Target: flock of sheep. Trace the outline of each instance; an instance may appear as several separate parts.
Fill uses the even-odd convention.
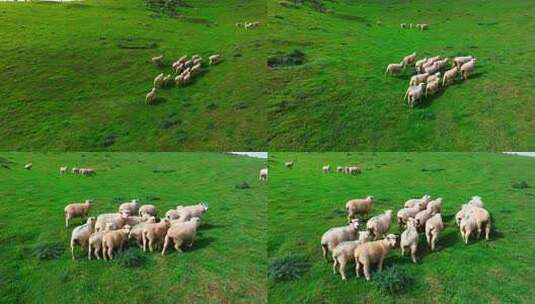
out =
[[[164,218],[156,221],[157,209],[154,205],[140,205],[138,200],[134,200],[121,204],[116,213],[107,213],[101,214],[96,217],[87,217],[93,204],[92,200],[87,200],[83,203],[76,203],[68,204],[64,210],[66,227],[70,227],[68,222],[74,218],[87,218],[86,223],[76,227],[72,231],[70,243],[72,259],[75,259],[74,251],[75,245],[79,245],[83,248],[87,248],[89,261],[93,255],[98,259],[102,256],[103,260],[113,259],[114,251],[122,251],[128,240],[134,240],[140,248],[144,251],[162,248],[162,257],[167,249],[173,242],[176,250],[181,253],[183,246],[191,247],[195,239],[197,231],[200,225],[200,218],[208,209],[208,205],[204,203],[187,206],[180,205],[167,211]]]
[[[424,23],[422,24],[416,24],[415,26],[411,23],[407,25],[406,23],[401,23],[400,26],[403,29],[408,29],[406,28],[412,29],[414,27],[417,29],[423,31],[423,30],[427,30],[429,27],[429,25]]]
[[[146,104],[152,104],[156,101],[158,90],[162,88],[170,86],[174,82],[178,87],[187,85],[198,75],[202,72],[202,62],[203,58],[198,55],[193,55],[190,59],[186,54],[176,61],[172,63],[172,68],[176,76],[174,77],[170,74],[165,75],[161,73],[155,77],[151,91],[146,96]],[[221,54],[215,54],[210,56],[209,57],[209,65],[214,65],[221,62]],[[164,66],[163,59],[163,55],[158,55],[150,60],[159,67]]]
[[[366,198],[349,200],[345,206],[349,225],[330,229],[321,236],[321,245],[324,257],[329,262],[328,255],[330,251],[333,261],[333,270],[335,274],[340,273],[342,279],[346,280],[345,266],[353,260],[356,266],[356,276],[360,278],[360,272],[362,267],[366,280],[370,281],[370,265],[378,264],[378,272],[382,271],[384,259],[392,248],[396,246],[397,238],[395,234],[386,234],[390,228],[392,220],[392,210],[387,210],[382,214],[374,216],[367,221],[365,231],[359,231],[360,225],[357,215],[367,218],[374,201],[373,195]],[[432,200],[428,194],[420,198],[406,201],[403,208],[398,211],[397,218],[401,235],[399,244],[404,257],[406,249],[411,255],[412,261],[416,264],[416,255],[418,248],[419,232],[424,232],[429,248],[434,251],[438,237],[444,226],[441,215],[442,197]],[[470,236],[475,233],[479,239],[484,228],[485,238],[489,240],[491,225],[490,213],[485,208],[481,197],[475,195],[467,204],[463,204],[460,211],[456,214],[455,218],[464,242],[467,244]]]
[[[252,22],[238,22],[234,25],[239,28],[243,28],[247,30],[253,28],[258,27],[260,24],[260,22],[256,21]]]
[[[409,83],[409,87],[404,96],[404,100],[407,99],[410,107],[412,107],[420,100],[424,98],[437,93],[441,87],[444,88],[457,79],[457,75],[460,75],[462,79],[466,80],[469,75],[473,73],[475,68],[476,58],[472,56],[466,56],[456,57],[453,59],[451,68],[445,71],[443,77],[440,71],[447,67],[450,60],[446,57],[442,59],[438,56],[416,60],[416,52],[404,57],[400,63],[389,64],[386,69],[385,74],[396,74],[400,73],[409,65],[414,64],[415,70],[417,74],[412,76]]]
[[[73,175],[83,175],[87,176],[96,175],[96,170],[92,168],[81,168],[73,167],[71,171]],[[66,166],[64,166],[59,168],[60,175],[67,175],[68,173],[68,167]]]
[[[336,171],[336,172],[340,173],[344,173],[350,175],[354,175],[362,173],[360,167],[356,166],[337,166]],[[330,165],[326,165],[322,167],[322,172],[325,173],[330,173],[331,171],[331,167]]]

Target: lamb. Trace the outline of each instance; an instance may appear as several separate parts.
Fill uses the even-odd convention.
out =
[[[140,217],[151,216],[156,216],[157,214],[157,208],[153,205],[142,205],[139,209],[138,213]]]
[[[151,253],[153,251],[153,245],[159,246],[163,241],[170,226],[170,222],[168,219],[164,219],[158,223],[146,223],[143,228],[142,233],[143,251],[146,251],[147,243]]]
[[[427,58],[423,58],[423,59],[416,61],[415,66],[416,71],[419,73],[421,73],[423,65],[427,62],[428,59]]]
[[[404,61],[403,61],[398,64],[389,64],[386,69],[385,74],[385,75],[389,74],[391,75],[399,73],[403,70],[405,66]]]
[[[86,248],[88,246],[88,242],[90,235],[94,232],[95,224],[95,218],[90,216],[85,224],[78,226],[72,231],[70,243],[72,258],[75,261],[74,250],[74,245],[79,244],[82,248]]]
[[[349,262],[354,259],[354,252],[357,247],[362,244],[372,240],[368,231],[363,231],[359,233],[359,239],[354,241],[346,241],[342,242],[335,247],[332,253],[333,263],[333,271],[335,275],[338,271],[343,279],[341,280],[346,280],[345,266]]]
[[[88,176],[95,175],[96,173],[95,169],[91,168],[81,168],[80,170],[80,174],[83,175]]]
[[[447,58],[442,59],[444,60],[440,60],[436,61],[437,66],[438,64],[439,69],[441,69],[447,66],[449,59]]]
[[[194,241],[198,227],[200,226],[200,218],[196,217],[192,217],[189,221],[174,224],[168,229],[166,234],[162,252],[163,257],[170,241],[174,241],[176,251],[182,252],[181,247],[186,244],[189,247],[191,247]]]
[[[366,280],[370,281],[370,274],[369,269],[372,264],[378,263],[378,271],[381,272],[383,267],[384,258],[393,247],[395,247],[397,237],[393,234],[389,234],[385,239],[369,242],[362,244],[356,248],[354,254],[356,266],[356,276],[360,278],[360,269],[362,266]]]
[[[351,241],[356,239],[358,234],[359,222],[357,219],[354,219],[346,226],[332,228],[327,231],[322,235],[320,243],[322,248],[324,258],[329,262],[327,255],[328,253],[333,251],[336,246],[340,243],[344,241]]]
[[[403,257],[405,253],[405,249],[410,249],[410,251],[413,263],[416,263],[416,255],[418,244],[419,237],[414,218],[409,218],[407,222],[407,228],[401,235],[400,242],[401,254]]]
[[[132,227],[129,234],[129,239],[135,239],[139,247],[139,248],[143,248],[142,237],[142,232],[146,224],[155,223],[156,223],[156,219],[154,216],[150,216],[145,222],[142,222]]]
[[[162,66],[163,64],[163,62],[162,61],[164,56],[162,55],[158,55],[160,56],[152,57],[151,60],[154,64],[158,66]]]
[[[95,255],[98,260],[100,260],[100,256],[99,254],[102,248],[102,239],[103,237],[108,231],[115,230],[114,224],[112,223],[107,223],[105,229],[101,231],[92,233],[88,241],[88,259],[91,260],[93,254]]]
[[[88,216],[89,211],[92,206],[92,200],[85,200],[85,202],[83,203],[72,203],[67,205],[64,209],[65,221],[66,227],[70,226],[69,225],[69,220],[78,217],[84,218]]]
[[[66,175],[68,170],[68,168],[66,167],[60,167],[60,175]]]
[[[176,210],[177,210],[179,217],[179,219],[183,221],[187,221],[194,217],[198,217],[200,218],[208,209],[208,204],[204,202],[203,202],[196,205],[186,206],[177,206]]]
[[[156,101],[157,97],[157,91],[156,87],[153,87],[149,93],[147,93],[146,98],[146,104],[152,104]]]
[[[435,214],[433,210],[431,209],[426,209],[416,214],[415,219],[416,223],[416,227],[419,229],[423,229],[425,226],[426,221],[430,218]]]
[[[294,164],[294,161],[287,161],[286,163],[285,161],[285,166],[288,168],[292,168]]]
[[[430,74],[426,72],[425,73],[412,76],[410,80],[410,86],[416,86],[420,84],[421,83],[425,83]]]
[[[165,74],[161,73],[160,74],[156,76],[153,83],[155,88],[159,89],[160,88],[163,86],[164,75]]]
[[[175,209],[171,209],[166,212],[165,217],[166,219],[171,220],[179,219],[180,215],[178,211]]]
[[[460,69],[461,74],[462,78],[466,80],[471,73],[473,73],[475,66],[476,60],[475,58],[470,61],[462,65]]]
[[[221,55],[219,54],[215,54],[210,56],[209,57],[209,65],[215,65],[221,62]]]
[[[330,165],[326,165],[322,167],[322,172],[325,173],[329,173],[331,169]]]
[[[429,202],[426,209],[432,210],[430,211],[433,213],[439,213],[441,212],[442,202],[442,198],[438,198],[434,200]]]
[[[403,58],[404,65],[408,65],[414,63],[416,60],[416,52],[411,53],[413,54],[408,55]]]
[[[421,83],[417,86],[413,86],[408,88],[410,89],[406,95],[408,104],[410,107],[414,107],[414,106],[418,100],[422,99],[425,86],[425,83]]]
[[[420,203],[411,208],[403,208],[398,211],[397,216],[399,226],[400,230],[406,225],[409,218],[413,218],[415,217],[417,213],[421,211],[420,207]]]
[[[426,87],[425,96],[428,97],[429,95],[433,95],[439,91],[440,87],[440,81],[438,80],[434,80],[432,81],[427,83]]]
[[[260,170],[259,176],[259,180],[264,181],[266,181],[268,178],[268,168],[264,168]]]
[[[355,166],[349,166],[351,167],[346,167],[346,173],[350,175],[359,174],[361,173],[361,169],[359,167]]]
[[[472,206],[467,211],[461,221],[460,226],[461,232],[464,236],[465,242],[466,244],[472,231],[476,229],[478,233],[477,237],[480,238],[484,226],[485,230],[485,239],[489,241],[489,237],[491,226],[491,220],[489,212],[486,209]],[[463,229],[463,221],[465,222]]]
[[[347,217],[348,222],[352,222],[350,221],[357,215],[361,215],[367,217],[368,217],[368,213],[370,212],[372,205],[374,202],[374,197],[372,196],[368,196],[364,199],[353,199],[346,202],[345,207],[346,210],[348,214]]]
[[[24,169],[29,170],[31,170],[33,166],[33,164],[31,163],[29,163],[25,165],[24,168]]]
[[[374,236],[374,240],[377,240],[377,238],[386,234],[390,227],[392,218],[392,210],[386,210],[383,214],[375,216],[368,220],[367,225],[367,230]]]
[[[424,67],[424,71],[429,74],[434,74],[439,71],[440,67],[440,65],[438,61],[427,67]]]
[[[75,175],[79,174],[79,168],[73,167],[72,170],[72,174]]]
[[[473,196],[469,202],[468,203],[469,205],[481,208],[484,208],[484,204],[481,197],[477,196]]]
[[[140,205],[138,200],[136,199],[134,199],[130,202],[126,202],[121,204],[118,209],[119,213],[125,213],[129,215],[134,215],[139,213],[139,211]]]
[[[338,166],[336,170],[338,173],[343,173],[344,171],[344,167],[340,166]]]
[[[440,213],[437,213],[427,220],[425,224],[425,234],[428,245],[430,246],[432,251],[434,251],[436,242],[441,231],[443,230],[444,226],[441,215]]]
[[[457,66],[454,67],[448,70],[444,73],[442,84],[443,87],[454,81],[456,77],[459,70]]]
[[[452,67],[456,67],[459,68],[464,64],[470,61],[475,58],[472,56],[458,56],[460,57],[455,57],[453,60]]]
[[[95,226],[95,231],[103,231],[108,223],[112,223],[116,228],[117,229],[121,228],[126,224],[128,216],[124,214],[116,213],[107,213],[103,214],[100,214],[97,218]]]
[[[427,206],[427,204],[431,199],[431,197],[427,194],[422,197],[423,198],[417,199],[410,199],[405,202],[404,205],[405,208],[412,208],[418,206],[419,206],[420,210],[424,210]]]
[[[122,229],[109,231],[103,235],[102,240],[102,250],[104,259],[107,260],[107,259],[112,260],[113,258],[113,250],[117,248],[122,252],[124,244],[128,241],[128,237],[130,230],[130,225],[125,225]]]

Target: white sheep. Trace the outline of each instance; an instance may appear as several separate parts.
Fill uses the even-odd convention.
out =
[[[170,221],[167,219],[162,219],[162,221],[158,223],[146,223],[143,228],[142,233],[143,251],[147,251],[147,244],[151,252],[153,252],[153,246],[159,247],[161,245],[170,226]]]
[[[199,63],[195,65],[191,68],[191,72],[192,76],[193,77],[201,73],[202,69],[201,68],[201,64]]]
[[[412,52],[414,53],[408,55],[403,58],[404,65],[409,65],[415,62],[416,60],[416,52]]]
[[[422,31],[427,30],[429,28],[428,24],[420,24],[419,30],[420,29]]]
[[[450,69],[445,72],[443,77],[442,86],[444,87],[450,83],[454,81],[455,81],[457,74],[459,70],[457,66],[454,67]]]
[[[421,83],[417,86],[413,86],[409,87],[409,89],[406,95],[407,97],[407,101],[409,106],[413,108],[416,103],[416,102],[423,98],[424,94],[425,83]]]
[[[436,63],[438,65],[439,69],[441,69],[447,66],[449,59],[447,58],[445,58],[441,60],[437,60]]]
[[[124,246],[128,240],[128,236],[130,231],[130,226],[126,224],[123,228],[116,230],[109,231],[103,235],[102,240],[102,250],[104,259],[107,260],[107,259],[112,260],[113,258],[113,250],[117,248],[122,251]]]
[[[404,29],[408,27],[407,26],[405,23],[401,23],[400,26],[403,30]]]
[[[204,202],[203,202],[196,205],[184,206],[177,206],[176,209],[178,213],[179,217],[179,219],[183,221],[187,221],[194,217],[198,217],[200,218],[208,209],[208,204]]]
[[[165,74],[161,73],[160,74],[156,76],[153,83],[155,88],[159,89],[159,88],[163,87],[164,75]]]
[[[475,58],[472,56],[459,56],[454,58],[452,63],[452,67],[454,66],[459,68],[464,64]]]
[[[324,258],[329,262],[327,254],[332,251],[338,244],[344,241],[351,241],[357,239],[358,234],[359,222],[358,220],[354,219],[346,226],[332,228],[326,231],[322,236],[320,242],[322,249]]]
[[[65,221],[66,226],[67,228],[69,224],[69,220],[78,217],[84,218],[88,216],[89,211],[92,206],[92,200],[87,200],[83,203],[72,203],[67,205],[64,209]]]
[[[439,62],[436,62],[431,65],[427,67],[424,67],[424,71],[429,74],[434,74],[439,71],[440,67],[440,66]]]
[[[322,172],[325,173],[329,173],[331,169],[331,166],[330,165],[326,165],[322,167]]]
[[[426,194],[421,198],[415,199],[417,198],[410,199],[405,202],[404,205],[405,208],[413,208],[417,206],[421,209],[419,210],[423,210],[427,207],[427,203],[431,200],[431,197],[430,196]]]
[[[426,87],[425,96],[428,97],[429,95],[433,95],[437,93],[440,89],[440,80],[431,80],[433,81],[428,81]]]
[[[491,228],[491,220],[489,212],[486,209],[472,206],[467,211],[461,221],[460,226],[461,233],[463,234],[466,244],[470,235],[473,231],[477,230],[477,237],[480,238],[482,233],[483,228],[485,228],[485,239],[489,241],[489,237]],[[463,227],[463,221],[465,222]]]
[[[29,170],[31,170],[33,166],[33,164],[31,163],[27,163],[24,167],[24,169]]]
[[[107,223],[105,229],[98,232],[95,232],[90,235],[88,242],[88,259],[91,260],[93,255],[100,261],[100,257],[99,253],[101,252],[102,246],[102,239],[103,237],[108,231],[115,230],[113,223]]]
[[[72,174],[75,175],[79,174],[79,168],[75,167],[73,167],[72,170]]]
[[[175,209],[169,209],[165,214],[165,218],[169,220],[172,220],[179,219],[180,215],[178,211]]]
[[[436,199],[431,201],[427,204],[427,208],[425,209],[430,209],[432,213],[439,213],[441,212],[442,204],[442,198],[438,198]]]
[[[83,248],[88,248],[88,242],[90,235],[94,232],[95,224],[95,217],[89,217],[86,223],[82,225],[75,227],[71,235],[70,245],[71,249],[72,259],[75,260],[74,251],[74,247],[77,243]]]
[[[443,230],[444,226],[441,215],[440,213],[437,213],[427,220],[425,224],[425,234],[428,245],[430,246],[432,251],[434,251],[436,242],[441,231]]]
[[[268,168],[264,168],[260,170],[259,176],[259,180],[264,181],[266,181],[268,178]]]
[[[347,218],[348,222],[352,222],[351,221],[356,215],[360,215],[366,217],[368,217],[368,213],[369,213],[374,202],[374,197],[372,196],[367,196],[366,198],[362,199],[353,199],[346,202],[345,207],[345,208],[347,212]]]
[[[60,167],[60,175],[66,175],[68,171],[68,167]]]
[[[368,220],[367,225],[367,230],[370,231],[371,235],[373,235],[375,240],[379,237],[385,235],[386,233],[389,229],[391,224],[392,218],[392,210],[386,210],[384,213],[379,215],[375,216]]]
[[[80,174],[82,175],[89,176],[94,175],[96,174],[96,170],[92,168],[80,168]]]
[[[162,252],[163,257],[167,248],[170,242],[172,241],[177,252],[182,252],[181,246],[186,244],[189,248],[193,245],[198,227],[200,226],[200,218],[196,217],[192,217],[189,221],[172,224],[170,228],[168,229],[166,234]]]
[[[354,166],[349,166],[351,167],[346,167],[346,173],[350,175],[359,174],[361,173],[361,171],[360,167]]]
[[[185,67],[183,63],[180,63],[178,64],[173,67],[176,74],[179,75],[184,71],[186,67]]]
[[[139,208],[138,214],[143,217],[146,216],[156,216],[157,214],[157,209],[154,205],[146,204],[148,205],[143,205],[140,207]]]
[[[439,81],[441,78],[441,73],[439,72],[435,72],[437,73],[428,76],[425,82],[429,84],[431,82],[435,81]]]
[[[134,199],[130,201],[132,202],[127,202],[123,203],[119,206],[118,211],[120,213],[124,213],[130,215],[135,215],[139,213],[139,211],[140,205],[138,200],[136,199]]]
[[[126,214],[116,213],[104,213],[106,214],[101,214],[97,216],[97,218],[95,226],[95,231],[103,231],[108,223],[112,223],[116,229],[122,228],[126,223],[127,221],[128,216]]]
[[[187,60],[184,64],[185,67],[187,68],[191,68],[193,66],[193,62],[190,58],[190,60]]]
[[[430,74],[426,72],[422,74],[417,74],[411,77],[410,82],[410,86],[416,86],[420,84],[421,83],[425,83]]]
[[[157,97],[157,91],[156,87],[153,87],[149,93],[147,93],[146,98],[146,104],[152,104],[156,101]]]
[[[381,272],[383,267],[384,259],[390,250],[396,245],[396,241],[397,237],[393,234],[389,234],[385,239],[364,243],[358,246],[355,250],[354,254],[356,266],[356,276],[360,278],[360,269],[362,266],[366,280],[370,281],[370,265],[378,263],[378,271]]]
[[[286,163],[285,161],[285,166],[288,168],[292,168],[294,165],[294,161],[287,161]]]
[[[461,74],[462,78],[466,80],[470,74],[472,74],[475,68],[476,59],[475,58],[470,61],[466,63],[463,64],[460,69]]]
[[[463,204],[461,207],[460,212],[459,210],[455,216],[455,218],[457,226],[459,226],[461,221],[464,216],[468,211],[470,208],[474,207],[473,205],[469,204]]]
[[[405,66],[404,61],[402,61],[398,64],[389,64],[386,69],[385,74],[385,75],[389,74],[391,75],[399,73],[403,70]]]
[[[400,230],[405,226],[409,218],[411,218],[415,217],[417,213],[421,211],[419,205],[415,205],[414,207],[410,208],[403,208],[398,211],[397,216],[399,226]]]
[[[164,56],[162,55],[158,55],[160,56],[153,57],[152,56],[151,61],[158,66],[162,66],[163,64],[163,62],[162,61]]]
[[[144,228],[146,224],[152,223],[156,223],[156,219],[154,216],[150,216],[145,222],[142,222],[132,227],[129,234],[129,239],[134,239],[137,243],[140,248],[143,248],[142,237],[143,228]]]
[[[333,264],[333,271],[335,275],[338,271],[339,272],[343,280],[347,280],[346,276],[345,269],[346,264],[354,259],[354,252],[357,247],[362,244],[372,240],[368,231],[360,231],[359,234],[359,239],[354,241],[345,241],[340,243],[334,248],[332,252]]]
[[[186,62],[188,57],[187,55],[184,55],[180,57],[177,61],[179,64],[182,64]]]
[[[344,167],[341,166],[337,166],[336,172],[341,173],[345,172],[344,171]]]
[[[416,263],[416,254],[418,246],[419,235],[416,226],[415,219],[410,217],[407,221],[407,227],[405,231],[401,235],[400,241],[401,255],[404,256],[405,254],[405,249],[410,249],[410,253],[412,258],[413,263]]]
[[[421,73],[422,71],[422,66],[427,62],[428,58],[424,58],[419,60],[415,62],[415,68],[418,73]]]
[[[484,204],[481,197],[479,196],[473,196],[469,202],[468,203],[469,205],[481,208],[484,208]]]
[[[419,229],[423,229],[425,226],[425,222],[435,214],[435,212],[431,209],[425,209],[416,214],[415,218],[416,226]]]

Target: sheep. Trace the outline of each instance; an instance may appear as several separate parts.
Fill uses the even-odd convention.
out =
[[[91,168],[81,168],[80,170],[80,174],[83,175],[88,176],[95,175],[96,173],[95,169]]]
[[[434,63],[439,60],[440,60],[441,56],[439,55],[437,56],[435,56],[428,59],[429,64],[430,63]]]
[[[164,76],[163,82],[163,86],[166,87],[168,87],[171,83],[173,78],[172,77],[169,73],[168,75]]]
[[[418,60],[415,64],[415,68],[418,73],[421,73],[422,69],[421,69],[423,65],[427,62],[428,59],[426,58],[425,58]]]
[[[126,218],[125,219],[125,225],[128,225],[132,227],[141,223],[148,221],[151,217],[152,216],[148,215],[146,216],[129,216]]]
[[[208,209],[208,204],[204,202],[203,202],[196,205],[186,206],[177,206],[176,210],[177,210],[179,217],[179,219],[183,221],[187,221],[192,218],[194,217],[198,217],[200,218]]]
[[[427,25],[429,24],[420,24],[419,30],[420,29],[422,31],[427,30],[429,26]]]
[[[467,243],[468,245],[468,240],[473,231],[477,230],[477,224],[474,218],[471,218],[470,214],[466,213],[462,218],[459,225],[461,236],[466,245]]]
[[[100,252],[102,248],[102,238],[108,231],[115,230],[115,228],[113,223],[107,223],[105,229],[101,231],[92,233],[88,241],[88,260],[89,260],[93,259],[92,258],[93,253],[99,261],[100,259],[99,251]]]
[[[347,263],[354,259],[354,252],[357,247],[362,244],[372,240],[368,231],[361,231],[359,234],[359,239],[354,241],[346,241],[342,242],[335,247],[332,252],[333,264],[333,271],[335,275],[338,271],[343,279],[341,280],[346,280],[345,267]]]
[[[60,167],[60,175],[66,175],[68,171],[68,167]]]
[[[102,248],[103,256],[105,260],[113,260],[113,250],[118,247],[120,252],[121,250],[122,252],[124,244],[128,241],[128,237],[130,230],[130,226],[126,224],[123,228],[116,230],[109,231],[103,235],[102,240]]]
[[[452,63],[452,67],[457,67],[459,68],[464,64],[470,61],[475,58],[472,56],[460,56],[454,58]]]
[[[484,208],[484,204],[481,197],[479,196],[473,196],[469,202],[468,203],[469,205],[481,208]]]
[[[118,209],[119,213],[125,213],[129,215],[134,215],[139,214],[139,210],[140,206],[139,202],[137,199],[133,199],[131,202],[126,202],[121,204]]]
[[[153,251],[153,245],[159,246],[163,241],[170,226],[170,222],[168,219],[164,219],[158,223],[146,223],[142,229],[142,233],[143,251],[147,251],[147,243],[151,253]]]
[[[151,60],[154,64],[158,66],[162,66],[163,64],[163,62],[162,61],[164,56],[162,55],[158,55],[160,56],[152,57]]]
[[[463,64],[460,69],[461,74],[462,78],[466,80],[471,73],[473,73],[475,66],[475,64],[477,60],[475,58],[470,61],[466,63]]]
[[[441,73],[439,72],[435,72],[437,73],[428,76],[425,82],[428,84],[431,82],[440,80]]]
[[[415,27],[417,29],[421,28],[420,27],[420,24],[416,24]]]
[[[440,90],[440,80],[432,80],[432,81],[427,83],[426,87],[425,96],[428,97],[429,95],[433,95]]]
[[[108,223],[112,223],[116,228],[117,229],[121,228],[126,224],[128,216],[124,214],[118,213],[104,213],[106,214],[101,214],[97,216],[97,218],[95,226],[95,231],[103,231]]]
[[[69,225],[69,220],[78,217],[84,218],[88,215],[89,211],[92,206],[92,200],[85,200],[85,202],[83,203],[73,203],[69,204],[64,208],[65,222],[66,227],[70,226]]]
[[[162,256],[164,256],[167,248],[171,240],[175,244],[175,248],[177,252],[182,252],[181,247],[185,244],[189,247],[191,247],[194,241],[198,227],[200,226],[200,218],[196,217],[192,217],[189,221],[173,224],[167,231],[162,251]]]
[[[431,65],[432,66],[424,67],[424,71],[429,74],[434,74],[439,71],[440,67],[439,62],[436,62]]]
[[[202,57],[200,57],[193,60],[193,66],[197,65],[201,65],[202,63],[202,59],[203,61]]]
[[[150,92],[146,94],[146,104],[152,104],[156,101],[157,97],[157,91],[156,87],[153,87]]]
[[[184,55],[180,57],[177,61],[179,64],[182,64],[186,62],[188,57],[187,55]]]
[[[421,211],[420,207],[420,203],[411,208],[403,208],[398,211],[397,216],[399,226],[400,230],[406,225],[409,218],[411,218],[415,217],[417,213]]]
[[[73,167],[72,170],[72,174],[75,175],[79,174],[79,168],[75,167]]]
[[[410,80],[410,86],[416,86],[420,84],[421,83],[425,83],[430,74],[426,72],[425,73],[412,76]]]
[[[191,68],[193,64],[193,61],[191,60],[189,60],[185,62],[184,65],[186,68]]]
[[[129,239],[135,239],[139,247],[139,248],[143,248],[142,237],[142,231],[146,224],[152,223],[156,223],[156,219],[153,215],[147,219],[147,220],[136,225],[131,228],[129,235]]]
[[[356,265],[355,272],[356,270],[356,276],[360,278],[360,269],[362,266],[366,280],[369,281],[370,279],[370,274],[369,269],[371,264],[378,263],[378,271],[381,272],[383,267],[384,258],[393,247],[395,247],[397,237],[393,234],[389,234],[385,239],[364,243],[357,247],[354,252],[354,256]]]
[[[486,209],[473,206],[471,206],[465,213],[460,223],[461,233],[465,232],[465,242],[467,243],[470,233],[476,229],[478,233],[477,237],[480,238],[484,226],[485,230],[485,239],[489,241],[489,237],[491,226],[491,220],[489,212]],[[465,229],[463,229],[463,220],[468,223],[465,223]],[[472,228],[475,227],[475,229]]]
[[[192,76],[195,76],[201,73],[201,64],[199,63],[195,65],[191,68],[191,72]]]
[[[184,77],[181,75],[177,75],[179,76],[176,76],[174,80],[176,85],[179,86],[184,84]]]
[[[431,199],[431,197],[427,194],[422,197],[423,198],[415,199],[410,199],[405,202],[404,205],[405,208],[412,208],[418,206],[419,206],[420,210],[424,210],[427,206],[427,204]]]
[[[322,236],[320,242],[322,249],[323,253],[323,257],[329,262],[327,254],[333,251],[336,246],[340,243],[344,241],[351,241],[356,239],[358,235],[359,221],[356,219],[354,219],[346,226],[332,228],[326,231]]]
[[[171,209],[166,212],[165,217],[166,219],[171,220],[179,219],[180,215],[178,211],[175,209]]]
[[[416,52],[411,53],[413,54],[408,55],[403,58],[404,65],[409,65],[415,62],[416,58]]]
[[[407,28],[407,25],[405,23],[401,23],[400,25],[401,29],[403,29]]]
[[[415,219],[416,223],[416,227],[419,229],[423,229],[425,226],[426,221],[432,216],[436,213],[431,209],[426,209],[416,214]]]
[[[420,100],[423,96],[424,89],[426,84],[425,83],[421,83],[417,86],[413,86],[408,88],[410,89],[406,95],[408,104],[410,107],[414,107],[414,106],[418,100]]]
[[[338,166],[336,170],[338,173],[343,173],[344,171],[344,167],[340,166]]]
[[[355,166],[349,166],[351,167],[346,167],[346,173],[350,175],[359,174],[361,173],[361,169],[359,167]]]
[[[322,167],[322,172],[325,173],[329,173],[331,169],[330,165],[326,165]]]
[[[260,170],[259,176],[259,180],[264,181],[266,181],[268,178],[268,168],[264,168]]]
[[[286,163],[285,161],[285,166],[288,168],[293,168],[294,162],[295,161],[287,161]]]
[[[444,226],[441,215],[440,213],[437,213],[427,220],[425,224],[425,234],[427,242],[430,247],[432,251],[434,251],[436,242],[441,231],[443,230]]]
[[[427,205],[426,209],[432,210],[430,211],[433,213],[439,213],[441,212],[442,202],[442,198],[437,198],[437,199],[430,201]]]
[[[369,213],[374,202],[374,197],[372,196],[367,196],[366,198],[362,199],[353,199],[346,202],[345,207],[346,210],[348,214],[347,217],[348,222],[352,222],[351,221],[355,216],[359,214],[363,216],[368,217],[368,213]]]
[[[199,56],[201,55],[195,54],[193,55],[192,55],[191,59],[194,61],[202,57]]]
[[[461,210],[456,213],[455,218],[457,226],[460,226],[460,223],[465,214],[467,213],[469,209],[473,207],[473,205],[469,204],[464,204],[461,206]]]
[[[142,217],[147,216],[156,216],[157,214],[157,208],[153,205],[149,205],[143,205],[140,207],[139,208],[138,215]]]
[[[450,69],[445,72],[443,77],[442,86],[444,87],[455,80],[456,77],[459,70],[457,66],[454,67]]]
[[[377,240],[377,238],[386,234],[390,227],[392,218],[392,210],[386,210],[383,214],[375,216],[368,220],[367,225],[367,230],[374,236],[374,240]]]
[[[183,85],[189,84],[191,80],[191,73],[188,69],[188,71],[182,74],[183,78]]]
[[[244,23],[242,22],[238,22],[234,24],[236,25],[234,26],[239,27],[244,27]]]
[[[29,170],[31,170],[33,166],[33,164],[31,163],[27,163],[24,167],[24,169]]]
[[[389,64],[386,69],[385,73],[385,77],[388,74],[392,75],[395,73],[399,73],[403,70],[405,66],[404,61],[402,61],[398,64]]]
[[[405,231],[401,235],[400,241],[401,255],[404,256],[405,254],[405,249],[410,249],[410,253],[412,258],[413,263],[416,263],[416,254],[418,246],[419,235],[415,225],[416,225],[414,217],[407,220],[407,227]]]
[[[449,59],[447,58],[445,58],[441,60],[437,60],[435,63],[438,65],[439,69],[441,69],[447,66]]]
[[[410,30],[411,29],[413,28],[413,24],[411,22],[409,25]]]
[[[183,63],[181,63],[175,66],[174,67],[175,74],[180,75],[185,69],[186,68]]]
[[[164,75],[165,74],[161,73],[160,74],[156,76],[153,83],[155,88],[159,89],[160,88],[163,86]]]
[[[75,260],[74,251],[74,247],[77,243],[83,248],[87,248],[90,235],[94,232],[95,224],[95,217],[89,217],[86,223],[82,225],[78,226],[72,231],[70,243],[71,250],[72,260]]]

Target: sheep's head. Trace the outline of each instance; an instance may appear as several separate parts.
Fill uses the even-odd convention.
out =
[[[89,206],[91,206],[93,202],[93,200],[87,199],[86,201],[85,199],[85,204]]]
[[[124,232],[128,234],[130,233],[132,227],[131,226],[127,224],[128,225],[124,225],[122,229],[123,231]]]
[[[360,225],[359,220],[357,219],[352,219],[350,225],[350,227],[354,228],[355,230],[359,230],[358,229]]]
[[[132,199],[132,201],[131,202],[135,205],[139,205],[139,200],[137,199]]]
[[[368,197],[367,195],[367,199],[373,202],[374,200],[374,196],[369,195]]]
[[[426,194],[426,196],[425,194],[422,198],[422,200],[426,202],[430,201],[431,197],[431,196]]]
[[[397,236],[394,234],[388,234],[385,240],[389,243],[391,247],[395,247],[396,246]]]
[[[364,242],[370,241],[372,238],[369,231],[360,231],[359,234],[359,241]]]
[[[88,218],[86,223],[92,226],[94,226],[96,222],[96,218],[94,217],[90,217]]]
[[[202,202],[201,205],[204,209],[204,211],[207,211],[208,209],[208,203],[204,202]]]
[[[416,227],[416,221],[413,217],[409,217],[407,220],[407,226],[410,227]]]
[[[390,216],[392,216],[393,211],[390,209],[385,211],[385,215]]]
[[[147,218],[146,222],[149,223],[155,223],[156,221],[156,217],[152,216],[151,216]]]

